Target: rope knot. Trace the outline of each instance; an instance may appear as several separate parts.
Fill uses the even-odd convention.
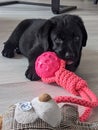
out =
[[[69,71],[70,70],[61,69],[57,72],[56,73],[56,77],[55,78],[57,83],[61,86],[66,89],[73,94],[78,95],[79,97],[80,93],[79,91],[83,90],[83,88],[87,86],[87,85],[86,81],[79,77],[75,74],[74,73]]]
[[[84,88],[88,86],[87,85],[86,81],[80,78],[79,78],[77,83],[75,87],[75,93],[72,94],[80,95],[80,91],[83,91]]]

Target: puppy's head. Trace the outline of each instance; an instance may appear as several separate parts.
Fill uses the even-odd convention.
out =
[[[82,49],[82,47],[86,46],[87,37],[87,33],[85,29],[84,25],[81,19],[77,16],[70,15],[67,15],[59,17],[55,18],[57,19],[53,18],[53,23],[54,21],[55,25],[51,31],[50,36],[51,49],[57,53],[59,57],[65,60],[67,60],[67,64],[69,64],[69,65],[74,63],[75,62],[79,60],[81,51]]]
[[[67,60],[67,65],[69,65],[73,64],[79,60],[81,53],[82,47],[86,46],[87,37],[87,33],[84,25],[83,22],[80,17],[73,15],[61,15],[63,16],[58,16],[54,17],[46,22],[46,25],[44,25],[43,32],[45,33],[42,33],[47,35],[44,35],[44,40],[42,41],[47,41],[49,42],[45,42],[45,47],[46,45],[48,50],[56,52],[57,55],[61,58],[65,60]]]

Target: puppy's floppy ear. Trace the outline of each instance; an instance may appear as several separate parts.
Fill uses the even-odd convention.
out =
[[[87,40],[88,35],[87,37],[87,32],[85,28],[84,24],[82,20],[79,16],[74,16],[73,19],[79,26],[82,32],[83,37],[82,42],[82,47],[83,45],[85,48]]]
[[[51,20],[47,20],[39,30],[38,33],[38,37],[39,41],[41,44],[45,52],[46,51],[47,51],[49,47],[49,39],[52,28],[54,24]]]

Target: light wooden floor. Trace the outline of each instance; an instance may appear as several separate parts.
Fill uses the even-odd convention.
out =
[[[21,56],[17,56],[13,59],[9,59],[5,58],[0,54],[0,113],[3,113],[6,109],[7,107],[13,103],[15,103],[22,100],[30,100],[34,97],[39,95],[41,93],[46,92],[50,93],[53,97],[56,95],[68,95],[70,94],[66,91],[56,86],[43,84],[42,82],[31,82],[26,79],[24,75],[27,65],[27,60],[25,57]],[[88,34],[88,40],[86,48],[84,48],[81,63],[77,71],[77,74],[84,78],[88,82],[89,86],[96,94],[98,97],[98,5],[94,5],[92,0],[62,0],[61,2],[62,4],[73,5],[77,5],[78,9],[67,13],[79,15],[83,20],[85,24]],[[49,18],[55,15],[52,13],[50,8],[32,6],[22,5],[12,5],[10,6],[0,7],[0,53],[3,47],[3,42],[8,38],[12,31],[18,23],[22,20],[26,18]],[[94,121],[92,120],[98,121],[98,108],[97,108],[95,109],[94,109],[93,113],[89,119],[89,121]],[[43,2],[50,2],[50,0],[43,0]],[[83,109],[81,107],[80,111]]]

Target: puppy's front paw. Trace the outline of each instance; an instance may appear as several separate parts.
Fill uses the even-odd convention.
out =
[[[40,79],[40,78],[36,73],[35,71],[34,73],[32,66],[30,69],[30,67],[26,70],[25,75],[28,79],[32,81],[36,81]]]
[[[2,52],[2,55],[5,57],[11,58],[14,57],[14,51],[10,50],[11,49],[4,48]]]

